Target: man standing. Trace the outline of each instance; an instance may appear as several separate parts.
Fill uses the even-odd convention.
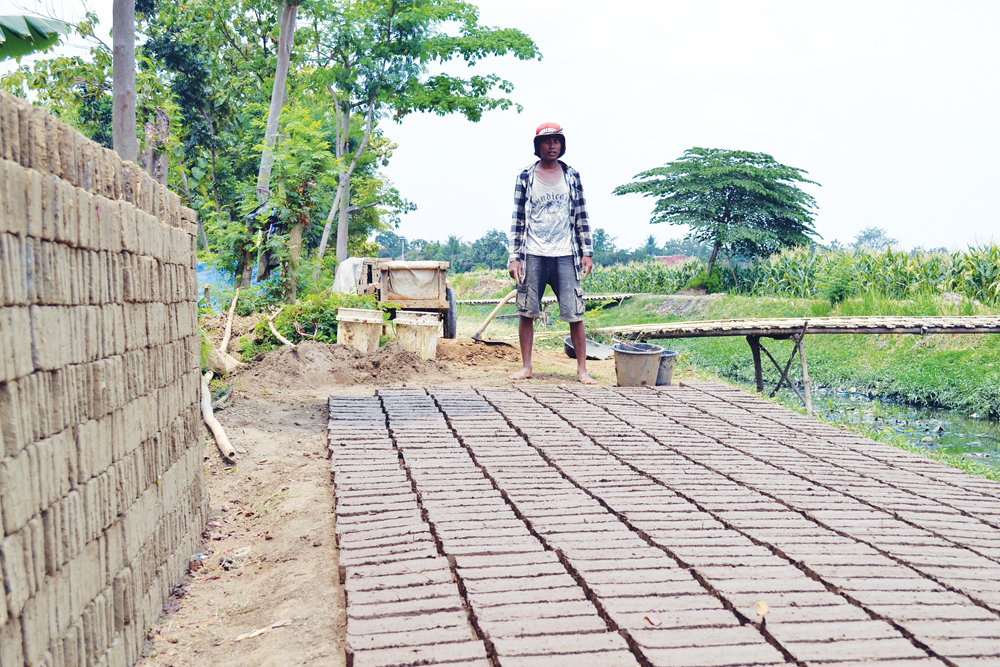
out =
[[[593,250],[588,216],[579,172],[559,160],[567,150],[564,132],[559,124],[548,122],[537,127],[534,139],[534,154],[540,159],[517,175],[515,187],[515,206],[508,240],[510,276],[518,281],[516,303],[519,316],[519,341],[523,364],[522,369],[509,377],[515,380],[531,378],[534,322],[541,314],[541,300],[547,285],[551,286],[558,299],[561,319],[569,323],[572,343],[577,353],[578,380],[585,384],[597,384],[586,371],[586,343],[583,319],[584,307],[581,279],[589,274],[593,267]]]

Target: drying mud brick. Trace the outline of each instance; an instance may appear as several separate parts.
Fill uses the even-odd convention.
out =
[[[421,600],[454,580],[474,630],[495,665],[641,665],[918,664],[992,665],[1000,642],[1000,598],[997,594],[1000,484],[957,475],[946,467],[843,433],[731,388],[705,382],[694,387],[595,389],[556,386],[379,388],[375,398],[330,398],[329,446],[335,477],[342,563],[363,556],[366,566],[345,571],[349,598],[374,612],[383,600]],[[386,648],[455,642],[455,624],[396,627],[375,616],[348,615],[347,632],[356,661]],[[373,546],[406,543],[411,532],[393,510],[404,499],[449,565],[432,584],[402,567],[383,578],[383,568],[397,566],[393,553]],[[377,459],[386,468],[366,471],[359,462]]]
[[[181,207],[179,198],[131,165],[30,104],[0,92],[0,526],[0,566],[5,594],[0,600],[0,665],[130,665],[140,657],[143,638],[172,587],[181,579],[200,540],[207,507],[201,462],[195,256],[195,212]]]

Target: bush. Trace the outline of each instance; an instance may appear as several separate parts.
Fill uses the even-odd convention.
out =
[[[712,273],[709,275],[705,269],[691,278],[687,283],[686,288],[695,290],[699,289],[703,289],[710,294],[723,291],[723,276],[720,268],[717,264],[713,269]]]
[[[829,276],[821,285],[823,297],[833,306],[843,302],[857,293],[856,277],[853,264],[849,262],[841,262],[830,272]]]
[[[336,343],[337,335],[337,308],[358,308],[383,311],[383,320],[388,321],[389,312],[398,308],[395,304],[389,303],[379,304],[372,295],[360,296],[331,291],[324,291],[319,293],[310,295],[284,308],[274,321],[275,327],[285,338],[296,344],[308,338],[331,344]],[[248,362],[261,353],[280,347],[281,343],[271,333],[266,319],[262,319],[255,328],[253,341],[243,348],[243,359]]]

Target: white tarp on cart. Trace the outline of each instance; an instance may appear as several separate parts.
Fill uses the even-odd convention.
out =
[[[339,292],[357,295],[357,289],[361,276],[364,258],[352,257],[337,265],[333,290]]]

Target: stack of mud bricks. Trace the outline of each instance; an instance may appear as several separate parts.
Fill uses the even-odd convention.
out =
[[[0,667],[132,665],[139,657],[146,631],[161,613],[163,601],[185,573],[191,554],[197,551],[206,513],[198,402],[200,387],[197,325],[194,212],[181,206],[179,198],[139,169],[28,103],[0,92],[0,464],[1,561],[5,597],[0,602]]]

